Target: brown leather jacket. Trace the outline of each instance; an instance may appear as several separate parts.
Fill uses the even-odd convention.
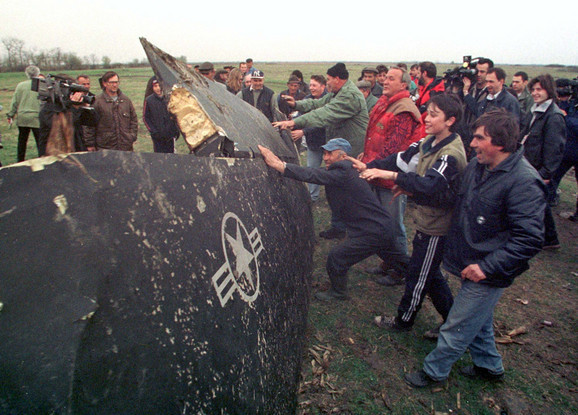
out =
[[[133,151],[133,143],[137,140],[138,126],[138,120],[134,106],[128,97],[119,91],[116,101],[104,92],[97,96],[94,103],[94,107],[97,113],[99,118],[97,126],[85,129],[85,141],[87,147],[95,147],[99,149],[108,149],[128,151]]]

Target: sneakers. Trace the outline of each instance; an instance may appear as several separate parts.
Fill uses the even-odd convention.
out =
[[[328,302],[329,301],[341,300],[341,301],[349,299],[347,298],[349,297],[345,294],[337,292],[331,288],[329,290],[325,291],[320,291],[315,293],[314,296],[319,300]]]
[[[459,369],[459,373],[469,378],[474,379],[480,379],[489,381],[500,382],[504,380],[504,373],[497,374],[491,373],[488,369],[480,367],[473,365],[463,367]]]
[[[423,370],[421,370],[417,372],[408,373],[404,375],[404,381],[410,386],[414,388],[421,388],[433,386],[445,386],[446,380],[437,381],[428,376]]]
[[[412,326],[403,326],[398,323],[396,317],[390,316],[376,316],[373,320],[374,324],[381,328],[382,328],[394,331],[403,332],[412,330]]]
[[[332,227],[324,231],[321,231],[319,234],[320,237],[326,239],[342,239],[346,237],[346,231],[340,230],[336,228]]]
[[[441,326],[441,325],[438,326],[429,330],[423,334],[423,337],[426,339],[434,341],[438,341],[436,340],[438,339]]]
[[[402,276],[398,273],[394,271],[390,271],[385,275],[381,277],[376,279],[376,282],[380,284],[385,286],[389,286],[404,285],[405,283],[404,277]]]

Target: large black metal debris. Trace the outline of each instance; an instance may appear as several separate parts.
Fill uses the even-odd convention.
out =
[[[313,227],[308,193],[303,184],[284,178],[267,168],[261,158],[224,158],[101,151],[33,161],[0,169],[0,413],[15,414],[277,414],[294,413],[308,308],[313,246]],[[292,148],[271,128],[239,123],[245,127],[234,130],[222,128],[235,144],[253,149],[259,143],[275,149],[288,160],[296,159]],[[184,84],[185,88],[201,101],[220,98]],[[226,123],[206,109],[219,128]],[[218,103],[227,114],[227,103]]]

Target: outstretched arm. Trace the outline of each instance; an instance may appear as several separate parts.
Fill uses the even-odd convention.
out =
[[[272,168],[280,172],[280,173],[284,173],[285,169],[285,162],[281,161],[272,151],[265,147],[258,145],[258,147],[263,157],[266,164]]]

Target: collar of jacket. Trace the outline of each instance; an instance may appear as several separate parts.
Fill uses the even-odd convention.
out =
[[[434,146],[431,145],[436,139],[435,135],[430,135],[425,138],[423,147],[424,153],[434,153],[454,140],[460,138],[458,134],[454,132]]]
[[[103,95],[107,103],[108,102],[113,102],[115,101],[114,98],[109,95],[104,91],[103,90]],[[121,91],[120,88],[117,93],[117,101],[121,102],[120,101],[124,100],[124,95]]]
[[[553,99],[549,99],[547,100],[539,105],[538,106],[535,102],[531,108],[532,113],[537,112],[546,112],[553,102]]]
[[[489,172],[494,173],[500,171],[505,172],[509,172],[523,156],[524,149],[523,145],[519,144],[518,143],[518,147],[516,151],[512,153],[494,169]],[[487,166],[479,163],[478,163],[477,167],[480,171],[480,175]]]
[[[501,93],[502,94],[504,90],[503,88],[496,94],[488,94],[486,98],[486,100],[491,101],[493,100],[497,100]]]

